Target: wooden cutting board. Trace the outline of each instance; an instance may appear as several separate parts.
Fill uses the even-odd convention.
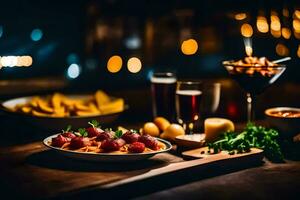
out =
[[[200,170],[206,168],[210,165],[218,165],[222,166],[223,165],[229,165],[240,164],[247,165],[247,163],[252,164],[256,162],[261,162],[264,156],[263,154],[263,150],[255,148],[251,148],[250,152],[238,154],[230,155],[227,152],[223,151],[217,154],[204,154],[209,150],[206,146],[201,148],[195,149],[183,152],[182,154],[183,158],[188,159],[193,159],[195,160],[185,161],[186,162],[173,163],[161,168],[153,169],[143,174],[135,176],[108,184],[102,186],[102,188],[110,188],[126,184],[143,180],[154,177],[168,174],[183,170],[186,170],[192,168],[197,167],[197,170],[202,171]]]
[[[262,160],[263,156],[263,150],[256,148],[251,148],[250,152],[238,154],[238,153],[231,155],[227,153],[229,152],[223,151],[219,152],[221,153],[213,154],[208,154],[208,147],[203,147],[199,148],[183,152],[182,155],[185,159],[201,159],[203,160],[203,164],[216,161],[229,160],[234,160],[234,162],[238,162],[238,160],[243,158],[244,161],[246,157],[252,160],[254,159],[258,160]]]

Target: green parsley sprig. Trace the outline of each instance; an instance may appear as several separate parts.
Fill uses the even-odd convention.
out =
[[[217,153],[222,150],[226,151],[230,154],[239,153],[249,152],[252,147],[263,149],[265,155],[269,160],[279,162],[283,161],[283,155],[280,146],[277,141],[279,135],[277,131],[273,129],[268,129],[262,126],[257,126],[252,123],[248,123],[245,128],[241,133],[227,132],[221,135],[220,139],[212,143],[208,143],[209,150],[213,150],[213,153]]]

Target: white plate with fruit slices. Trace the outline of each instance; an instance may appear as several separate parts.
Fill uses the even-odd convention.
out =
[[[169,142],[163,139],[150,136],[151,135],[139,135],[138,133],[131,131],[123,132],[120,130],[115,131],[109,130],[105,130],[92,126],[92,127],[81,129],[77,132],[64,131],[61,133],[50,136],[44,139],[43,142],[45,146],[58,152],[65,156],[76,159],[91,161],[116,162],[122,162],[142,160],[149,158],[159,153],[162,153],[171,150],[172,146]]]

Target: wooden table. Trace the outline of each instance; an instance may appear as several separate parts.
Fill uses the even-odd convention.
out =
[[[186,170],[182,170],[156,177],[149,178],[125,184],[113,185],[119,181],[135,176],[148,174],[150,170],[163,168],[170,165],[175,166],[182,165],[191,165],[193,161],[183,162],[183,160],[176,152],[160,154],[144,162],[121,164],[95,163],[78,161],[67,159],[44,147],[41,142],[42,137],[33,129],[27,127],[19,121],[17,126],[8,126],[12,121],[3,119],[2,141],[11,140],[15,137],[25,138],[17,144],[12,143],[0,148],[0,196],[10,199],[39,199],[43,198],[66,199],[99,199],[105,197],[118,197],[127,198],[138,197],[144,199],[152,198],[181,199],[202,197],[212,199],[224,199],[257,198],[261,199],[268,198],[279,199],[285,197],[293,198],[300,187],[300,161],[288,161],[282,164],[276,164],[268,162],[260,163],[218,166],[212,164],[205,168],[190,167]]]

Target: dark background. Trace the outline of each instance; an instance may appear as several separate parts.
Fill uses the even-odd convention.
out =
[[[255,56],[265,56],[272,60],[291,55],[292,60],[288,62],[287,70],[271,89],[266,92],[258,103],[258,110],[262,111],[267,107],[281,105],[287,105],[300,106],[296,98],[299,93],[297,85],[300,81],[300,69],[298,65],[300,58],[300,36],[294,34],[292,22],[296,17],[295,11],[300,9],[300,1],[219,0],[201,1],[193,0],[153,1],[141,0],[91,0],[63,1],[12,0],[1,2],[0,23],[0,56],[13,56],[30,55],[34,59],[31,67],[2,67],[0,74],[0,88],[1,98],[57,91],[78,93],[83,92],[91,92],[99,88],[123,97],[132,104],[131,109],[135,109],[139,112],[147,107],[147,112],[150,112],[150,98],[143,95],[149,95],[149,76],[155,71],[175,71],[179,79],[185,78],[221,80],[222,86],[223,114],[239,120],[245,110],[243,94],[236,84],[228,81],[226,72],[221,64],[222,60],[239,59],[245,56],[244,44],[240,29],[242,24],[247,23],[252,24],[253,34],[251,38]],[[265,16],[269,25],[271,12],[276,12],[280,20],[281,27],[289,28],[291,35],[289,39],[273,37],[270,31],[262,33],[257,30],[256,24],[257,16]],[[183,41],[190,38],[196,39],[198,46],[198,51],[193,55],[184,55],[180,48]],[[123,61],[122,69],[117,73],[110,73],[107,69],[107,60],[114,55],[119,55]],[[128,72],[126,64],[128,59],[133,56],[141,59],[142,69],[137,73]],[[77,78],[69,78],[67,71],[71,63],[79,66],[81,72]],[[32,40],[32,31],[36,29],[42,30],[42,37],[37,41]],[[285,45],[284,53],[277,52],[275,46],[279,44]],[[248,16],[242,20],[236,20],[235,16],[239,13],[244,13]],[[142,103],[135,101],[141,97],[146,97],[147,101]],[[289,94],[287,99],[285,95],[277,95],[285,92]],[[284,14],[284,10],[288,10],[288,15]]]

